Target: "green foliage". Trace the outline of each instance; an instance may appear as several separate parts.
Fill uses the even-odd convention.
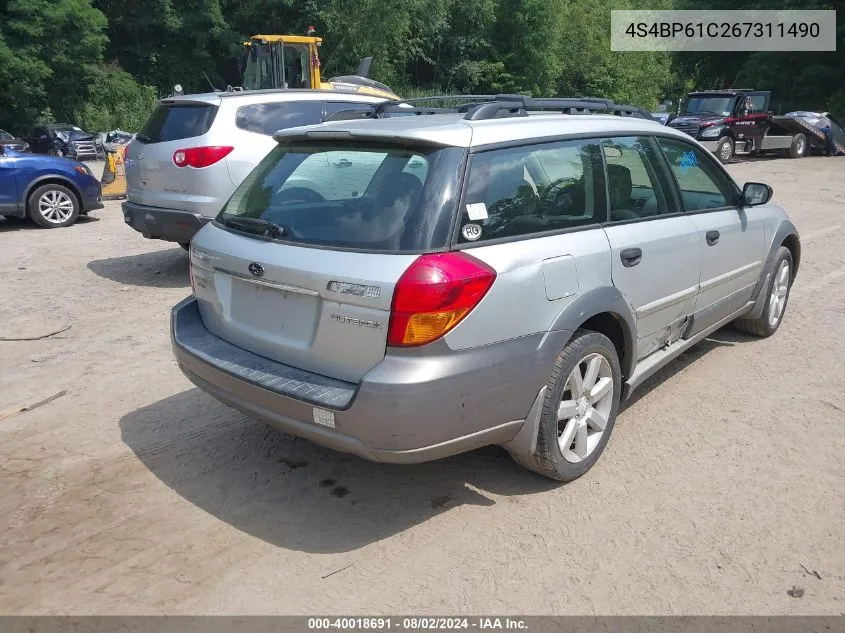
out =
[[[241,84],[242,42],[252,34],[304,34],[311,24],[324,39],[320,54],[325,78],[354,72],[361,58],[373,55],[372,77],[391,85],[399,95],[416,96],[437,93],[521,93],[539,96],[598,96],[652,108],[662,99],[677,99],[691,89],[748,86],[773,90],[776,109],[828,109],[845,114],[845,46],[832,53],[617,53],[610,51],[610,9],[711,9],[711,0],[381,0],[0,0],[0,126],[15,130],[46,115],[75,122],[94,131],[117,127],[137,131],[149,111],[156,95],[167,95],[177,82],[189,93]],[[735,0],[731,8],[831,8],[845,11],[845,0]],[[839,43],[845,34],[845,23],[839,27]]]
[[[845,116],[845,96],[840,89],[845,83],[845,23],[840,20],[837,25],[837,46],[834,52],[806,52],[686,53],[674,55],[673,68],[675,76],[688,78],[696,89],[749,88],[772,91],[772,109],[781,113],[798,109],[822,111],[827,110]],[[733,0],[730,9],[758,9],[775,10],[798,9],[834,9],[841,14],[845,9],[845,0]],[[712,0],[676,0],[676,9],[706,9],[712,6]]]
[[[154,87],[139,85],[130,74],[118,68],[103,68],[98,70],[89,88],[87,103],[77,113],[76,122],[86,131],[93,133],[117,129],[136,131],[141,127],[153,109],[157,95]]]

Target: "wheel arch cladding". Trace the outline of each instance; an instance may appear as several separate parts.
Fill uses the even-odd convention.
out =
[[[634,314],[624,297],[615,287],[608,286],[590,290],[578,296],[559,313],[551,326],[550,330],[568,330],[574,333],[579,329],[587,329],[601,333],[608,337],[617,349],[623,379],[630,376],[635,365],[636,331]]]
[[[45,185],[52,184],[59,185],[69,189],[76,199],[81,214],[84,207],[82,194],[76,185],[72,180],[64,178],[60,176],[52,175],[48,175],[37,179],[30,183],[23,198],[23,202],[27,208],[32,194],[39,188]]]
[[[797,276],[801,253],[800,239],[796,227],[788,220],[782,220],[775,231],[766,258],[760,277],[751,296],[751,300],[755,301],[755,305],[745,318],[753,319],[759,318],[765,308],[766,302],[763,290],[767,285],[770,278],[770,273],[773,262],[782,246],[788,249],[792,255],[793,263],[791,276],[793,283]]]
[[[789,250],[793,258],[792,277],[793,283],[797,275],[801,254],[801,245],[797,233],[789,233],[781,240],[780,244]]]

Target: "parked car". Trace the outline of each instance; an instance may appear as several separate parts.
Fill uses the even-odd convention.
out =
[[[741,187],[706,148],[680,131],[632,116],[524,114],[532,108],[575,110],[567,100],[526,100],[524,107],[511,98],[472,106],[467,113],[338,122],[276,133],[278,144],[237,189],[216,218],[194,237],[189,252],[193,294],[172,308],[172,348],[184,375],[215,398],[293,435],[372,460],[404,463],[430,460],[491,444],[501,444],[525,467],[564,482],[580,476],[594,464],[606,446],[621,402],[643,381],[693,345],[728,323],[757,336],[773,335],[781,324],[802,252],[798,233],[766,184],[750,182]],[[356,176],[337,187],[347,172]]]
[[[136,135],[131,133],[120,130],[113,130],[108,132],[103,132],[98,135],[96,141],[97,147],[104,152],[114,152],[120,150],[130,143]]]
[[[177,242],[186,247],[196,232],[215,217],[235,189],[259,162],[276,144],[271,135],[278,130],[294,126],[318,123],[331,114],[356,106],[384,102],[383,98],[342,92],[286,89],[274,90],[201,94],[167,98],[160,101],[142,129],[128,145],[126,155],[127,201],[122,204],[125,222],[146,237]]]
[[[11,217],[27,217],[40,226],[47,228],[63,227],[73,224],[80,215],[86,215],[93,210],[103,208],[100,182],[85,164],[67,159],[14,151],[8,146],[0,145],[0,215]]]
[[[99,158],[94,137],[75,125],[63,123],[37,125],[28,129],[24,136],[34,153],[48,154],[60,157],[66,157],[76,160],[95,160]]]
[[[16,137],[4,130],[0,129],[0,146],[7,147],[15,151],[25,152],[30,150],[29,145],[22,139]]]

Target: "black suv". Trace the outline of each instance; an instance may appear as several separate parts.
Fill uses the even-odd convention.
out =
[[[24,133],[24,140],[28,142],[33,153],[49,154],[61,157],[68,157],[77,160],[96,160],[99,154],[94,137],[75,125],[67,124],[49,124],[47,125],[37,125],[30,128]]]

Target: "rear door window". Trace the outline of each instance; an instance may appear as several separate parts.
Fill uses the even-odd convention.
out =
[[[670,212],[667,197],[669,187],[660,173],[656,151],[651,139],[646,137],[616,137],[602,140],[602,148],[606,163],[611,221],[627,221],[658,216]]]
[[[210,104],[194,103],[180,104],[159,104],[148,119],[137,137],[140,142],[154,143],[171,141],[200,136],[208,132],[217,114],[218,107]]]
[[[481,153],[473,157],[462,216],[459,243],[491,240],[574,228],[604,222],[606,218],[606,197],[600,151],[597,140],[576,140],[525,147],[511,148]]]
[[[239,186],[218,216],[217,221],[227,228],[299,244],[384,252],[417,252],[440,249],[446,246],[453,219],[459,176],[465,150],[460,148],[414,148],[375,144],[343,144],[329,145],[321,144],[281,145],[270,152]],[[267,234],[267,222],[279,228]]]
[[[319,124],[322,119],[322,101],[293,101],[245,105],[238,108],[236,115],[236,126],[241,129],[265,135],[271,136],[277,131],[297,126]]]

